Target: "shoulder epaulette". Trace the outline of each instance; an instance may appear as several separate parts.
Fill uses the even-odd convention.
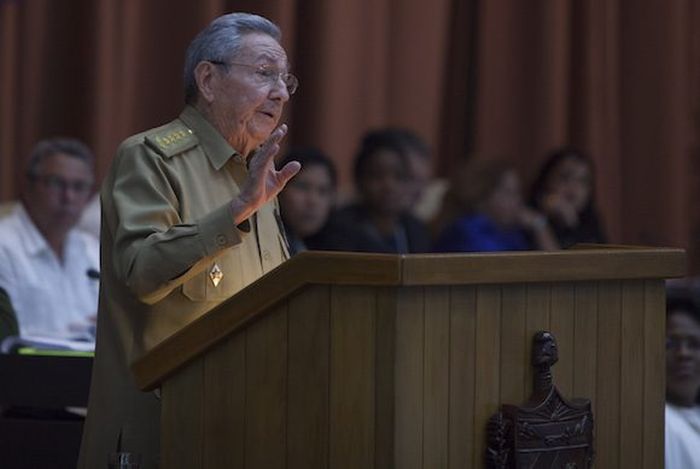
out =
[[[145,137],[145,143],[162,155],[168,158],[183,152],[194,147],[198,144],[198,139],[189,128],[179,122],[175,122],[161,128]]]

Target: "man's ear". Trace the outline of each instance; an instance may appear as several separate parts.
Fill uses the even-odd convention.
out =
[[[197,64],[194,71],[194,75],[199,93],[199,96],[208,103],[210,103],[214,100],[215,82],[218,75],[214,69],[215,65],[210,62],[202,61]]]

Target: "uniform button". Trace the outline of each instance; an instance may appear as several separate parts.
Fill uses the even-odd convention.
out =
[[[226,236],[222,234],[218,234],[216,238],[216,241],[219,246],[224,246],[226,243]]]
[[[269,250],[265,249],[263,252],[263,259],[267,261],[270,261],[272,256],[271,257],[271,252],[270,254]]]

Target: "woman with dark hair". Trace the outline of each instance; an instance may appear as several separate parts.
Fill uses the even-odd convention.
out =
[[[665,439],[665,469],[700,468],[700,405],[698,405],[698,397],[700,390],[700,311],[695,303],[687,299],[677,299],[668,301],[667,316],[666,362],[667,379],[666,384]]]
[[[367,133],[363,139],[355,159],[354,170],[355,183],[358,196],[357,202],[339,211],[333,219],[332,238],[328,245],[328,249],[366,252],[389,253],[411,253],[428,252],[430,248],[430,238],[425,226],[409,213],[408,200],[410,192],[411,177],[406,143],[404,137],[393,129],[383,129]]]
[[[594,173],[593,162],[581,152],[573,148],[562,148],[553,152],[544,163],[532,187],[529,204],[546,216],[561,247],[566,248],[579,243],[605,243],[606,239],[595,203],[594,188]]]
[[[436,229],[439,235],[435,248],[437,252],[519,251],[533,249],[552,250],[558,247],[545,217],[524,205],[519,177],[513,168],[504,162],[492,160],[470,160],[455,171],[443,207]]]
[[[337,174],[333,162],[321,151],[312,147],[291,149],[279,165],[283,167],[287,162],[294,161],[301,163],[301,170],[287,185],[279,195],[281,214],[291,255],[309,249],[316,249],[323,248],[325,244],[323,230],[326,225],[335,201],[337,182]]]

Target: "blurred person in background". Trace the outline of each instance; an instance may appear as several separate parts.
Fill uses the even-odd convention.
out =
[[[439,234],[434,251],[445,252],[518,251],[531,249],[550,250],[559,248],[545,217],[541,214],[525,206],[521,191],[520,179],[514,169],[504,162],[492,160],[471,160],[458,168],[454,173],[436,229]]]
[[[698,394],[700,390],[700,311],[697,304],[687,298],[670,298],[668,302],[667,313],[666,364],[665,452],[666,469],[700,468],[700,405],[698,405]]]
[[[409,180],[407,186],[407,209],[417,218],[423,222],[427,222],[433,218],[439,209],[447,185],[445,180],[435,179],[431,151],[426,142],[414,131],[404,128],[387,129],[387,131],[394,134],[402,143],[408,164],[409,172]]]
[[[435,179],[431,150],[427,144],[417,133],[410,129],[397,127],[382,129],[383,134],[395,140],[402,148],[402,152],[405,156],[408,167],[408,180],[406,186],[406,210],[421,221],[425,223],[431,220],[438,212],[442,199],[447,188],[447,182],[443,179]]]
[[[532,186],[529,202],[531,206],[546,216],[561,248],[566,248],[579,243],[605,243],[606,239],[595,203],[593,162],[586,156],[574,148],[563,148],[553,152],[544,163]]]
[[[20,335],[64,339],[92,339],[97,308],[99,267],[99,243],[95,238],[77,229],[76,225],[92,192],[94,181],[94,158],[89,149],[81,142],[67,138],[55,138],[38,142],[30,155],[20,202],[9,215],[0,220],[0,285],[7,293],[16,313]]]
[[[354,167],[354,179],[358,198],[357,202],[338,211],[332,219],[332,232],[329,236],[328,249],[364,252],[387,253],[411,253],[428,252],[430,248],[430,239],[426,226],[411,214],[408,205],[409,198],[413,192],[410,163],[403,137],[390,128],[368,132],[363,138],[355,158]]]
[[[323,231],[327,223],[335,202],[337,182],[337,174],[333,162],[322,152],[314,147],[291,149],[279,164],[283,166],[290,161],[298,161],[302,165],[300,171],[285,187],[279,196],[280,209],[290,250],[292,255],[307,249],[323,249],[325,244]]]

